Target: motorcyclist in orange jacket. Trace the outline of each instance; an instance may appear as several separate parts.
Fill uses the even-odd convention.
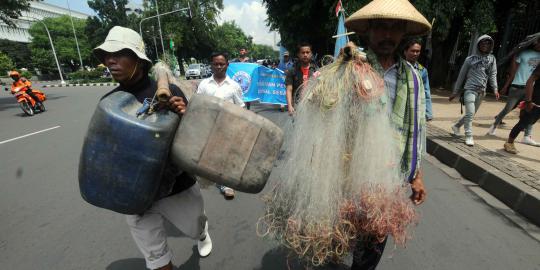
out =
[[[26,90],[25,91],[34,101],[38,102],[39,100],[32,92],[32,83],[28,80],[25,78],[20,76],[19,72],[15,71],[10,71],[9,75],[13,80],[14,81],[11,86],[11,90],[22,86],[22,87],[26,86]]]

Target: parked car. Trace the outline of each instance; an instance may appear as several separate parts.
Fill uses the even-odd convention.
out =
[[[203,64],[190,64],[185,74],[186,79],[188,80],[192,78],[197,78],[201,79],[205,77],[207,72],[206,71]]]
[[[206,73],[206,77],[208,77],[212,76],[212,72],[211,67],[210,65],[205,65],[207,75]]]

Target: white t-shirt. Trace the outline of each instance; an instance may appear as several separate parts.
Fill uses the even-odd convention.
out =
[[[229,76],[226,76],[225,80],[219,84],[215,81],[214,76],[212,76],[203,80],[202,80],[197,89],[197,94],[202,94],[217,97],[237,105],[244,107],[243,97],[242,90],[239,84],[231,79]]]
[[[519,65],[512,84],[517,85],[524,86],[529,78],[536,67],[540,62],[540,52],[531,49],[523,51],[516,57],[516,61]]]

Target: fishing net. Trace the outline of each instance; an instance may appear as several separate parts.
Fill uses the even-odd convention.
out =
[[[293,121],[285,128],[286,134],[283,157],[273,172],[275,181],[273,189],[263,197],[266,205],[266,213],[258,220],[257,233],[262,237],[267,237],[275,240],[315,266],[331,262],[339,262],[353,249],[357,241],[383,241],[387,235],[391,235],[397,244],[404,244],[408,238],[408,228],[416,222],[415,210],[407,195],[407,191],[399,165],[400,156],[395,143],[395,132],[390,122],[387,98],[384,91],[384,82],[365,61],[365,57],[356,50],[347,50],[336,62],[322,68],[318,77],[309,81],[305,87]]]

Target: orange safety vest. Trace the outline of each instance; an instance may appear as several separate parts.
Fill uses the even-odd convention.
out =
[[[21,78],[18,80],[13,82],[11,86],[11,90],[13,93],[15,89],[25,86],[30,87],[32,86],[31,82],[25,78]]]

